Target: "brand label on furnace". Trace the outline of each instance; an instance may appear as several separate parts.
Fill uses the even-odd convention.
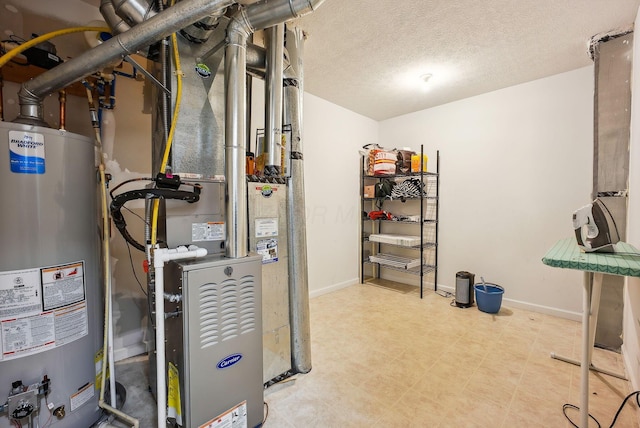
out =
[[[9,131],[9,141],[10,163],[11,172],[29,174],[45,174],[45,157],[44,134],[19,131]]]

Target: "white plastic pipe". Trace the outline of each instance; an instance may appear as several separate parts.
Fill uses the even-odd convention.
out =
[[[107,327],[108,341],[108,347],[107,351],[108,357],[108,365],[110,372],[109,382],[110,388],[110,405],[117,408],[116,393],[115,369],[114,346],[113,319],[113,292],[110,292],[108,296],[104,296],[109,299],[108,312],[109,323]],[[109,289],[113,291],[112,284],[112,276],[110,275],[108,279],[109,283]],[[109,237],[104,238],[109,240]]]
[[[207,250],[192,245],[188,248],[183,246],[178,247],[174,249],[156,248],[153,255],[155,276],[155,304],[156,350],[157,406],[157,422],[158,428],[166,428],[167,411],[166,380],[165,372],[166,372],[165,350],[164,317],[164,281],[163,272],[164,264],[169,261],[201,257],[207,255]]]
[[[103,151],[107,156],[109,160],[113,160],[113,153],[115,140],[116,130],[116,122],[115,115],[113,109],[102,109],[102,122],[101,126],[102,138]]]
[[[104,162],[104,157],[101,147],[101,142],[100,135],[96,127],[96,140],[100,149],[100,157],[101,161],[99,167],[101,195],[101,201],[103,228],[102,238],[103,252],[103,276],[105,288],[105,330],[103,340],[103,352],[100,395],[98,403],[99,407],[113,414],[117,417],[131,424],[133,428],[139,428],[139,421],[116,408],[115,389],[115,369],[113,353],[112,305],[112,299],[110,259],[110,246],[108,233],[110,220],[107,205],[105,169]],[[104,395],[106,379],[107,361],[109,355],[109,367],[111,371],[110,381],[111,383],[111,406],[104,401]],[[92,103],[91,92],[87,90],[87,95],[90,106]]]

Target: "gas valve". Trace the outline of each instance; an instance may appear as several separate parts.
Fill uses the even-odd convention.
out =
[[[31,402],[27,401],[21,400],[17,405],[15,409],[12,411],[11,416],[14,419],[20,419],[28,417],[34,410],[34,406]]]
[[[31,416],[39,411],[39,404],[40,390],[44,396],[48,391],[50,381],[46,375],[42,382],[26,386],[20,380],[13,382],[11,392],[7,400],[7,412],[10,417],[17,421]]]

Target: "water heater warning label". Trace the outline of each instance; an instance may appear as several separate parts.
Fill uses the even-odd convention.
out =
[[[84,261],[50,267],[0,272],[0,361],[18,358],[38,353],[70,343],[88,334],[88,322],[84,278]]]
[[[29,174],[45,174],[45,156],[44,135],[37,133],[18,131],[9,131],[9,142],[10,166],[11,172]]]

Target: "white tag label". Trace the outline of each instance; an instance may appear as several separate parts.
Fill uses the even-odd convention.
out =
[[[216,241],[225,240],[225,222],[209,222],[207,223],[192,223],[192,242],[209,241]]]
[[[256,238],[271,237],[278,236],[278,218],[259,218],[255,220],[255,234]]]

